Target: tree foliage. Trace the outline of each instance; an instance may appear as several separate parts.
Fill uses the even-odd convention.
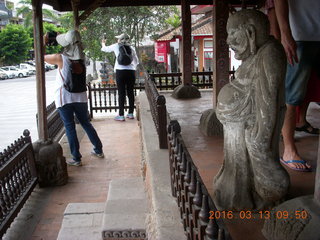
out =
[[[27,30],[23,26],[14,24],[8,24],[0,33],[0,56],[3,57],[3,63],[7,65],[12,65],[17,64],[22,62],[28,58],[29,50],[31,49],[31,45],[32,41]]]
[[[107,45],[111,44],[116,42],[115,36],[125,32],[130,36],[132,43],[138,50],[139,46],[146,36],[150,36],[168,27],[168,23],[165,21],[171,14],[176,12],[176,8],[171,6],[145,6],[143,7],[126,7],[104,8],[99,8],[94,12],[81,24],[82,38],[89,56],[94,59],[102,59],[106,56],[112,65],[114,57],[112,54],[106,54],[101,52],[101,40],[104,34],[105,36]]]
[[[24,19],[24,25],[25,27],[29,27],[32,26],[32,19],[33,13],[31,8],[32,4],[32,0],[20,0],[19,3],[20,5],[21,3],[21,7],[17,8],[17,16],[22,15]],[[43,15],[43,17],[45,17],[55,21],[58,21],[59,17],[52,11],[49,9],[42,9]]]

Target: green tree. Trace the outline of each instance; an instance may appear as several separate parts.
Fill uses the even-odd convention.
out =
[[[169,26],[165,20],[172,14],[177,12],[176,7],[168,6],[145,6],[143,7],[126,7],[104,8],[99,8],[90,15],[81,25],[81,29],[83,41],[90,57],[97,60],[106,57],[112,65],[114,62],[114,54],[107,54],[100,52],[102,35],[105,35],[107,45],[116,42],[115,36],[125,32],[131,36],[132,43],[136,48],[139,53],[139,46],[146,36],[150,36]]]
[[[32,8],[32,0],[20,0],[19,3],[20,5],[21,3],[21,7],[17,8],[17,15],[22,15],[24,19],[24,26],[27,27],[33,26],[32,25],[32,15],[33,17]],[[59,19],[59,18],[54,12],[49,9],[42,9],[43,15],[43,17],[45,17],[50,19],[54,21],[58,21]]]
[[[181,24],[181,19],[179,15],[178,14],[174,14],[174,15],[170,17],[167,20],[166,18],[166,22],[174,28],[176,28],[180,26]]]
[[[23,26],[14,24],[8,24],[0,33],[0,56],[4,57],[3,62],[7,65],[11,65],[18,64],[22,62],[28,58],[29,50],[31,49],[31,45],[32,41],[27,30]]]

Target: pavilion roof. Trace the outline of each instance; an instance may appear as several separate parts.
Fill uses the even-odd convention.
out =
[[[212,23],[212,16],[204,16],[193,23],[191,27],[192,31],[191,35],[194,36],[203,36],[208,35],[212,36],[212,28],[213,30]],[[182,36],[182,27],[180,26],[177,28],[167,30],[161,34],[160,35],[157,40],[158,41],[168,41],[172,40],[176,37],[178,36]]]

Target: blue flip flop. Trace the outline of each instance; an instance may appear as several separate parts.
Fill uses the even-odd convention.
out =
[[[284,161],[282,157],[280,157],[280,161],[289,168],[296,171],[307,172],[313,171],[312,170],[312,169],[307,167],[306,162],[305,160],[290,160]],[[289,163],[299,163],[304,165],[306,167],[304,168],[296,168],[289,165]]]

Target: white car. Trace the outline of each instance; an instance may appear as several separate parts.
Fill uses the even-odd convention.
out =
[[[32,75],[36,73],[36,68],[33,66],[27,63],[21,63],[20,65],[20,69],[27,70],[30,76],[31,75]]]
[[[5,73],[6,72],[0,69],[0,80],[3,80],[8,78],[8,75]]]
[[[9,66],[10,69],[15,71],[17,72],[17,76],[21,78],[22,77],[28,77],[30,75],[28,70],[22,69],[21,69],[18,67],[13,66]]]
[[[14,78],[16,77],[16,72],[12,70],[11,70],[7,67],[1,67],[0,69],[7,74],[8,78],[11,78],[9,79]]]

